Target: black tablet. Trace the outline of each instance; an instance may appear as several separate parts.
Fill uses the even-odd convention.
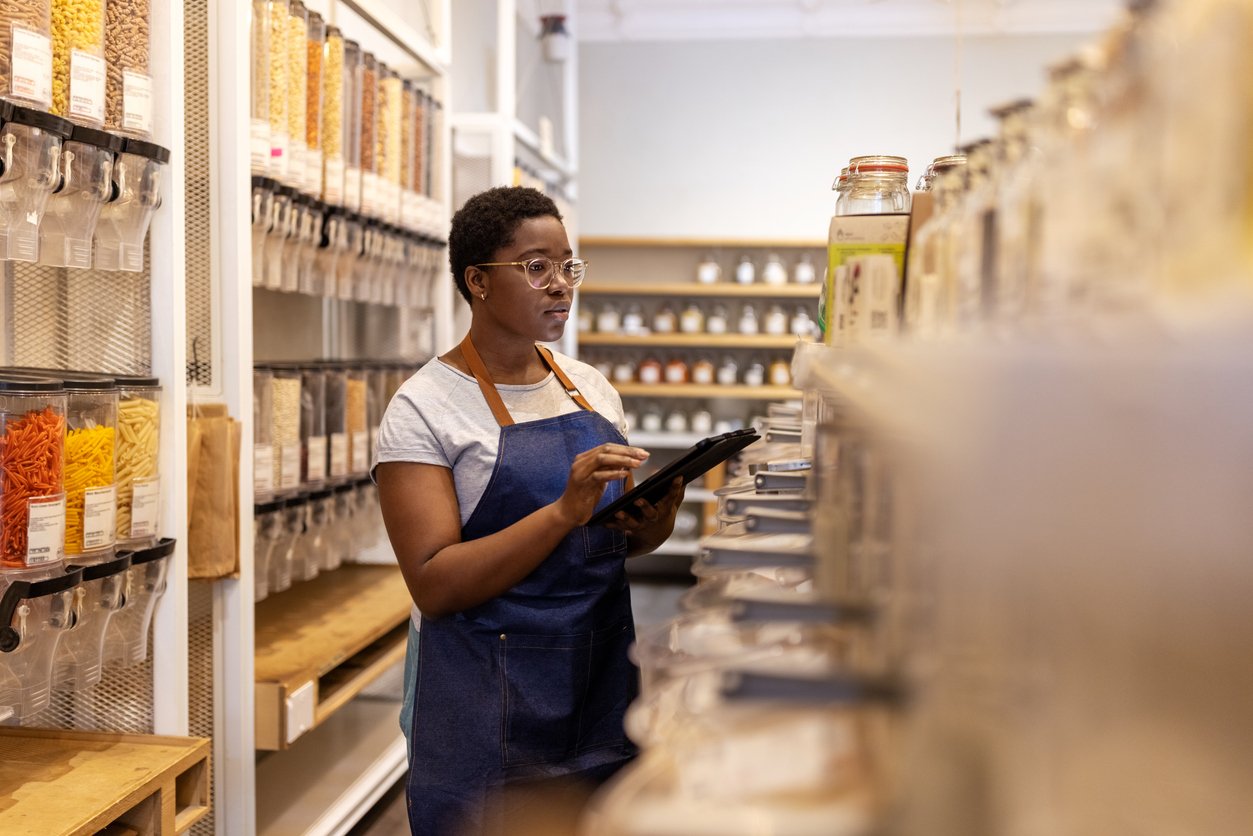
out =
[[[635,512],[635,500],[642,498],[652,504],[658,502],[669,492],[671,484],[676,477],[682,477],[685,485],[759,439],[755,429],[747,428],[704,439],[618,499],[593,515],[587,525],[598,525],[607,523],[620,511]]]

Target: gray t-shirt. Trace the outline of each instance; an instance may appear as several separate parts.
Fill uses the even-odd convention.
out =
[[[429,464],[451,468],[463,526],[469,518],[487,486],[498,454],[499,427],[475,379],[436,359],[428,363],[400,387],[387,408],[380,427],[374,464],[397,461]],[[496,385],[502,400],[516,423],[535,421],[573,412],[580,408],[570,397],[551,371],[541,383],[520,385]],[[597,412],[627,434],[621,398],[603,375],[587,364],[554,352],[556,362]]]

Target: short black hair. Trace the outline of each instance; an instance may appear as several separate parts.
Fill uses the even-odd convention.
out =
[[[511,244],[520,222],[532,218],[550,216],[561,222],[562,218],[555,203],[540,191],[526,187],[496,187],[477,194],[470,198],[453,216],[449,236],[449,262],[456,288],[468,303],[471,295],[465,279],[466,269],[475,265],[490,262],[498,250]]]

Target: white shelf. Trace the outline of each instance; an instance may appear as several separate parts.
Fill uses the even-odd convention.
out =
[[[404,739],[398,724],[399,702],[357,698],[300,740],[290,749],[269,755],[257,765],[257,833],[266,836],[339,836],[348,832],[406,771],[407,761]]]
[[[667,555],[678,556],[694,556],[699,550],[700,546],[698,540],[687,540],[671,539],[659,546],[652,554],[663,556]]]
[[[573,179],[577,173],[565,158],[544,152],[541,148],[538,134],[520,120],[515,118],[513,124],[513,136],[519,143],[533,152],[548,166],[567,179]]]
[[[630,443],[648,449],[653,448],[662,450],[675,449],[685,449],[694,445],[705,438],[705,435],[697,433],[683,433],[634,431],[629,434]]]
[[[717,501],[717,496],[712,490],[700,488],[689,488],[685,492],[684,501],[691,502],[713,502]]]

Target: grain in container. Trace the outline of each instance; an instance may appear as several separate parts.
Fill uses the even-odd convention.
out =
[[[153,127],[153,95],[150,62],[151,36],[151,0],[108,0],[106,10],[105,49],[106,71],[106,129],[139,139],[151,139]]]

